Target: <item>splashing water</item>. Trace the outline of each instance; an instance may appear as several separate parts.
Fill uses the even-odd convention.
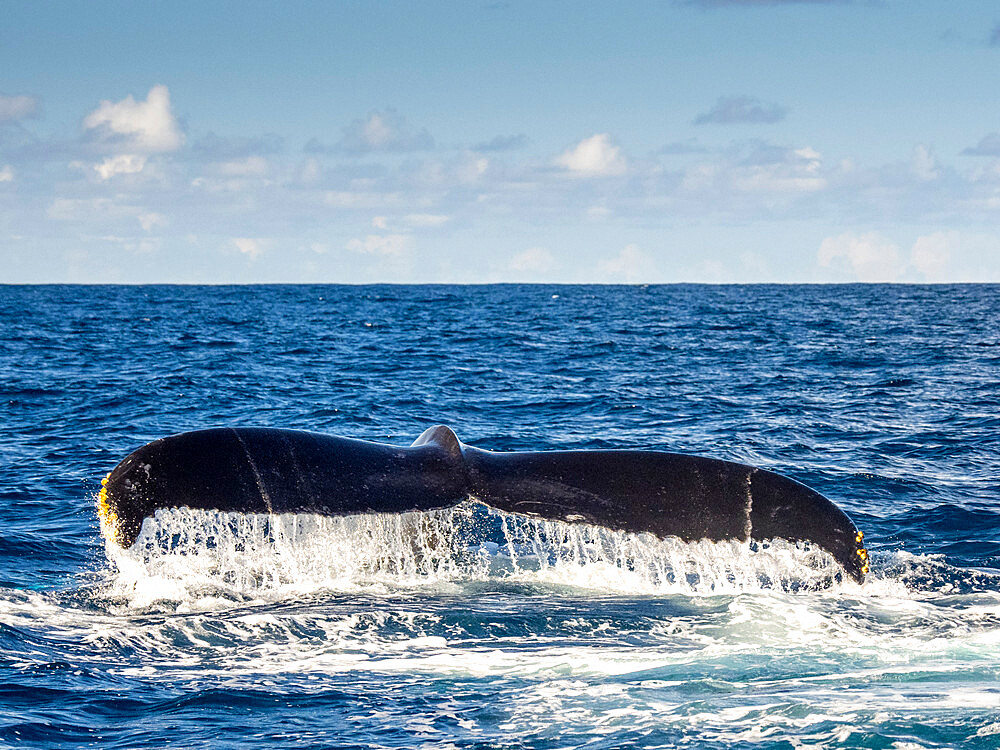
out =
[[[141,533],[132,547],[124,550],[112,541],[105,541],[109,557],[119,570],[118,583],[137,592],[158,587],[180,597],[184,591],[215,590],[241,598],[265,595],[274,598],[318,591],[353,591],[365,586],[390,586],[409,587],[483,575],[484,559],[459,546],[457,529],[472,518],[468,507],[427,513],[375,514],[329,517],[307,514],[266,515],[180,509],[158,510],[154,518],[145,520]]]
[[[279,597],[318,592],[417,587],[493,578],[554,584],[607,592],[638,594],[717,594],[770,589],[795,590],[827,588],[846,579],[831,556],[818,548],[776,540],[761,544],[729,541],[688,543],[588,525],[536,519],[497,511],[473,500],[448,509],[398,514],[370,514],[330,517],[307,514],[265,515],[184,509],[162,509],[145,522],[136,543],[126,550],[107,540],[108,558],[117,566],[116,590],[144,607],[157,597],[185,600],[195,592],[238,598]]]

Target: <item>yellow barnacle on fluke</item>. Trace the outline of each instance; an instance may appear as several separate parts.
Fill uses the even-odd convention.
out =
[[[118,518],[115,512],[111,507],[108,501],[107,492],[107,485],[110,475],[110,473],[101,480],[102,486],[97,498],[97,507],[102,535],[111,540],[117,539]]]
[[[856,553],[862,562],[861,570],[863,575],[867,575],[869,568],[868,553],[866,548],[860,546]],[[859,531],[856,536],[856,542],[859,546],[862,543],[864,536],[863,532]]]

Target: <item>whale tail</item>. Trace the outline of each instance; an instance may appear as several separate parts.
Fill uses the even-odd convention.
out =
[[[250,513],[314,513],[331,516],[365,513],[398,513],[451,507],[471,496],[498,510],[572,523],[583,522],[630,532],[649,532],[661,537],[676,536],[683,540],[764,540],[776,538],[815,544],[829,552],[851,578],[862,583],[868,568],[862,537],[846,514],[829,500],[804,485],[774,472],[721,460],[655,451],[603,451],[491,452],[464,445],[450,428],[440,425],[427,430],[408,448],[300,431],[260,428],[222,428],[183,433],[151,442],[126,457],[104,480],[98,502],[103,532],[125,548],[134,544],[144,520],[161,508],[177,507]]]

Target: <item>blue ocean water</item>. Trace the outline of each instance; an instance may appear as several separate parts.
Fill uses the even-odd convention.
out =
[[[21,747],[652,748],[997,748],[1000,735],[1000,287],[996,286],[502,286],[0,287],[0,745]],[[143,538],[171,541],[124,552],[102,541],[94,509],[100,479],[126,454],[148,440],[184,430],[234,424],[290,427],[406,445],[437,422],[448,424],[469,444],[492,449],[647,448],[694,453],[764,466],[807,483],[842,506],[865,532],[874,570],[864,585],[814,580],[806,553],[789,547],[757,552],[732,544],[681,544],[489,515],[480,506],[405,517],[263,519],[174,510],[147,522]],[[278,529],[263,542],[258,528],[267,521]]]

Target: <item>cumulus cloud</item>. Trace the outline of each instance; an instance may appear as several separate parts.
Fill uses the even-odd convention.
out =
[[[131,96],[117,102],[105,100],[92,112],[85,117],[83,125],[98,142],[110,146],[121,152],[153,153],[173,151],[180,147],[183,141],[183,136],[171,109],[169,92],[166,86],[158,85],[149,90],[145,101],[137,101]]]
[[[775,145],[762,142],[751,142],[729,152],[719,158],[698,162],[684,168],[680,173],[679,193],[693,197],[702,196],[716,208],[731,207],[747,211],[765,209],[770,212],[791,206],[799,197],[818,193],[828,187],[830,178],[821,154],[809,146],[793,147]]]
[[[934,156],[926,145],[918,144],[913,151],[910,168],[913,175],[919,182],[928,182],[936,179],[941,175],[941,170]]]
[[[508,151],[523,148],[529,143],[529,139],[525,134],[509,135],[508,136],[500,135],[496,136],[489,141],[483,142],[473,146],[473,150],[483,152],[489,152]]]
[[[159,213],[155,212],[148,212],[140,214],[136,217],[144,231],[149,232],[158,227],[165,227],[167,223],[166,217]]]
[[[543,273],[553,270],[557,265],[554,257],[547,249],[539,247],[532,247],[524,250],[512,256],[508,263],[508,269],[520,273]]]
[[[331,150],[354,154],[363,154],[377,152],[404,152],[428,150],[434,147],[434,140],[427,130],[414,128],[396,111],[392,108],[370,113],[366,118],[356,119],[344,129],[342,137]],[[305,150],[309,152],[320,153],[330,150],[317,140],[312,138],[306,145]]]
[[[1000,238],[992,234],[972,233],[950,230],[930,233],[917,237],[907,254],[894,243],[878,233],[859,235],[850,233],[825,239],[819,251],[819,264],[850,273],[860,281],[921,280],[927,282],[952,282],[994,277],[1000,268]]]
[[[556,158],[555,164],[579,175],[588,176],[620,175],[627,170],[627,162],[620,152],[620,148],[612,144],[609,134],[601,133],[582,140],[575,146]]]
[[[5,165],[0,168],[0,183],[11,182],[14,180],[14,171],[10,165]]]
[[[976,146],[969,147],[963,150],[962,154],[966,155],[981,156],[1000,156],[1000,133],[993,132],[986,135],[980,140]]]
[[[929,281],[942,280],[945,276],[949,265],[959,246],[960,236],[958,232],[951,231],[947,232],[939,232],[919,237],[916,241],[911,251],[911,259],[915,268]]]
[[[598,264],[598,272],[601,278],[610,281],[623,281],[627,283],[641,283],[651,281],[655,271],[653,261],[637,244],[628,244],[617,255]]]
[[[750,96],[721,96],[713,107],[695,118],[694,124],[702,124],[775,123],[784,119],[787,113],[785,108],[775,103],[766,103]]]
[[[107,180],[119,174],[135,174],[141,172],[146,163],[146,157],[141,155],[131,154],[123,154],[111,157],[97,164],[93,167],[102,180]]]
[[[33,116],[38,112],[38,100],[34,97],[23,95],[7,96],[0,93],[0,123],[7,122],[11,122]]]
[[[810,147],[794,148],[771,147],[747,158],[735,169],[732,176],[734,188],[746,192],[805,193],[821,190],[828,184],[822,173],[822,155]]]
[[[400,234],[389,234],[385,235],[368,235],[363,238],[356,238],[349,241],[346,245],[346,249],[362,254],[398,257],[405,255],[409,251],[410,241],[409,236]]]
[[[252,238],[241,237],[237,238],[232,238],[231,243],[235,250],[253,260],[259,257],[266,250],[266,240],[259,238]]]
[[[895,280],[902,274],[902,259],[898,246],[885,237],[875,232],[859,234],[848,232],[837,236],[824,239],[818,251],[818,260],[821,266],[849,272],[860,281],[871,282],[890,282]]]

